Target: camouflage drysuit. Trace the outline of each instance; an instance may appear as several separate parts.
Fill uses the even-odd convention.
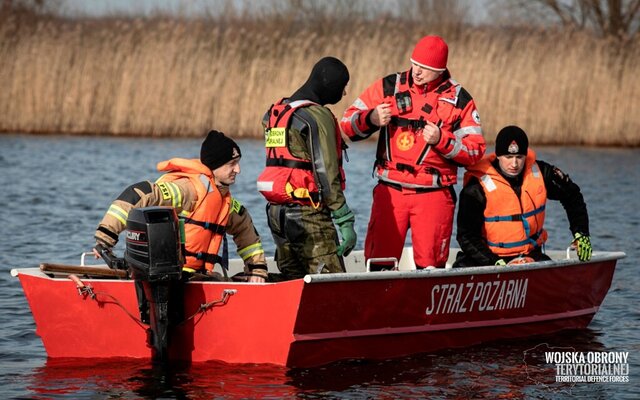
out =
[[[288,101],[308,100],[317,104],[296,109],[291,117],[286,140],[290,153],[298,158],[312,162],[314,180],[320,192],[319,206],[307,205],[291,202],[282,204],[271,203],[267,204],[267,218],[277,249],[274,257],[282,274],[281,279],[298,279],[307,274],[345,272],[344,262],[338,251],[339,239],[333,220],[337,222],[335,213],[339,210],[346,210],[353,216],[347,206],[342,187],[343,183],[340,168],[340,132],[334,114],[323,105],[336,103],[341,99],[348,80],[348,72],[343,64],[336,59],[326,58],[316,64],[307,82],[290,97]],[[269,118],[268,112],[263,119],[263,125],[267,130]]]

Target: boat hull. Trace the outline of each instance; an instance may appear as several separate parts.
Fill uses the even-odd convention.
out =
[[[295,330],[295,338],[288,361],[291,365],[313,365],[328,362],[335,358],[367,358],[378,359],[448,348],[463,347],[494,340],[546,334],[566,329],[586,328],[598,310],[609,288],[613,274],[615,261],[556,268],[524,269],[512,272],[464,274],[460,275],[410,279],[383,279],[376,281],[342,282],[328,283],[329,287],[313,286],[303,292],[300,308],[305,310],[298,318]],[[327,300],[326,292],[336,294]]]
[[[463,269],[310,275],[295,281],[262,284],[208,282],[190,282],[185,286],[185,317],[194,316],[171,332],[170,354],[172,358],[197,362],[215,360],[236,363],[269,363],[294,367],[316,366],[342,359],[383,359],[411,354],[472,345],[484,342],[552,333],[560,330],[585,328],[598,310],[610,286],[617,259],[624,257],[624,253],[607,253],[587,263],[572,261],[546,262],[514,267],[480,267]],[[33,314],[37,329],[49,357],[107,358],[112,357],[149,358],[152,350],[147,346],[147,327],[135,321],[138,310],[133,282],[124,280],[83,279],[84,284],[92,287],[95,298],[86,293],[79,294],[76,283],[66,278],[50,278],[39,271],[16,270]],[[202,304],[216,303],[205,311],[199,312]]]

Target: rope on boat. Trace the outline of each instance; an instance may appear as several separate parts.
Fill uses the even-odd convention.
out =
[[[194,325],[198,323],[204,315],[208,309],[213,308],[214,306],[227,304],[229,298],[236,293],[237,293],[237,289],[223,289],[222,297],[218,300],[213,301],[206,303],[201,304],[197,311],[192,315],[184,320],[179,324],[183,324],[199,315],[199,317],[194,323]]]
[[[114,304],[121,308],[127,315],[143,329],[146,331],[147,328],[143,322],[137,317],[132,314],[121,304],[119,300],[109,293],[103,292],[95,292],[92,286],[88,285],[81,281],[79,277],[74,274],[71,274],[67,277],[74,282],[78,291],[78,294],[85,299],[89,297],[99,303],[102,302],[96,298],[98,295],[110,298]],[[225,289],[224,288],[221,299],[201,304],[195,313],[178,324],[179,325],[183,324],[199,315],[199,318],[194,323],[196,325],[209,309],[219,305],[223,305],[227,304],[229,298],[238,291],[235,289]]]
[[[114,304],[121,308],[133,321],[146,331],[147,327],[140,319],[129,312],[120,302],[117,298],[110,294],[105,292],[95,292],[92,286],[88,285],[81,281],[79,277],[74,274],[72,274],[67,277],[74,282],[78,291],[78,294],[84,298],[90,297],[93,301],[94,299],[97,303],[101,303],[101,301],[97,299],[98,295],[106,297],[112,300],[112,304]],[[102,303],[109,303],[105,301],[102,301]]]

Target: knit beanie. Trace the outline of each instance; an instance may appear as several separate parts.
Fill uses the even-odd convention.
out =
[[[416,44],[411,57],[411,62],[423,67],[436,71],[443,71],[446,69],[448,57],[448,46],[442,38],[438,36],[425,36]]]
[[[241,157],[241,152],[239,147],[232,139],[225,136],[224,133],[215,130],[211,130],[208,134],[201,146],[200,159],[203,164],[212,170],[216,169],[234,159]]]
[[[495,145],[495,152],[496,156],[509,155],[526,155],[528,150],[528,139],[526,133],[520,128],[516,126],[506,126],[497,134]]]
[[[335,104],[341,100],[345,88],[349,80],[350,76],[347,68],[343,62],[334,57],[324,57],[315,64],[307,80],[290,98],[291,101],[302,100],[310,100],[321,105]]]

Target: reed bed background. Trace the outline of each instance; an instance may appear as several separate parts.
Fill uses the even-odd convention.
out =
[[[430,27],[390,17],[303,25],[284,18],[259,19],[227,18],[188,19],[161,17],[143,18],[65,19],[57,17],[11,13],[0,16],[0,132],[19,132],[165,136],[202,136],[209,129],[220,129],[235,137],[261,137],[260,117],[278,98],[289,95],[305,81],[312,66],[321,57],[332,54],[345,62],[352,74],[345,99],[331,108],[339,118],[346,107],[375,79],[409,67],[409,56],[415,42],[425,34],[441,34],[450,45],[449,67],[453,76],[472,94],[478,105],[488,141],[492,142],[498,130],[506,124],[518,124],[530,133],[532,143],[640,146],[639,78],[640,44],[636,41],[619,43],[577,32],[475,27],[465,29],[437,26]]]

